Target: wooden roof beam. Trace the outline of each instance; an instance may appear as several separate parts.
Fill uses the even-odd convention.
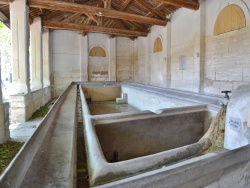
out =
[[[30,7],[41,8],[56,10],[68,12],[71,12],[85,14],[89,14],[102,16],[119,19],[131,21],[148,24],[151,25],[160,25],[165,26],[168,22],[165,20],[158,19],[129,13],[118,11],[101,8],[85,5],[80,4],[63,2],[58,1],[54,1],[42,0],[44,1],[36,0],[28,0],[29,5]]]
[[[6,16],[1,12],[0,13],[0,19],[9,29],[10,27],[10,21],[8,17]]]
[[[127,8],[132,1],[133,0],[126,0],[121,7],[120,10],[123,11]]]
[[[87,25],[82,25],[69,23],[53,22],[47,21],[43,21],[43,27],[53,29],[58,29],[73,30],[84,31],[101,33],[125,36],[147,36],[147,33],[144,32],[127,30],[123,29],[109,28],[97,26]]]
[[[59,16],[61,16],[65,14],[65,12],[61,12],[55,11],[53,12],[52,12],[48,14],[42,16],[42,19],[47,20],[49,20],[55,18]]]
[[[87,18],[91,18],[90,19],[98,24],[99,24],[99,22],[97,16],[94,16],[90,14],[86,15],[89,17]]]
[[[165,3],[161,3],[153,10],[158,11],[160,11],[168,5]],[[147,16],[153,16],[152,12],[150,12],[145,15]]]
[[[125,21],[123,21],[131,27],[131,28],[135,28],[140,30],[144,32],[147,32],[147,28],[144,27],[139,24],[138,24],[134,22]]]
[[[122,29],[127,29],[121,22],[116,19],[113,19],[113,21],[116,25]]]
[[[13,2],[13,0],[0,0],[0,4],[9,5],[10,2]]]
[[[71,15],[64,19],[62,22],[70,22],[76,18],[80,15],[79,13],[75,13]]]
[[[162,15],[159,11],[157,11],[151,7],[153,6],[149,4],[144,1],[140,0],[136,0],[138,3],[150,12],[157,17],[162,18],[160,19],[166,20],[166,16]]]
[[[199,8],[199,2],[194,0],[158,0],[156,1],[162,2],[178,7],[182,7],[194,10],[198,10]]]
[[[111,9],[111,0],[102,0],[104,3],[104,8],[107,9]]]

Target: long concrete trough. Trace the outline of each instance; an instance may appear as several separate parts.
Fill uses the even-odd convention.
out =
[[[52,187],[75,187],[76,157],[76,111],[77,85],[72,83],[64,93],[63,93],[43,120],[40,125],[32,136],[21,149],[11,163],[0,177],[0,187],[45,187],[43,188]]]
[[[109,83],[78,83],[81,97],[84,128],[85,147],[86,151],[90,186],[99,188],[114,187],[199,187],[237,186],[244,187],[249,185],[250,174],[248,170],[250,166],[250,145],[232,151],[224,150],[217,153],[212,153],[197,157],[207,140],[206,134],[211,120],[216,114],[220,108],[219,103],[223,98],[214,96],[208,96],[178,91],[135,84],[113,82]],[[53,106],[31,138],[25,144],[11,163],[0,177],[0,187],[76,187],[76,136],[77,114],[77,84],[72,83]],[[105,100],[113,100],[124,92],[128,93],[128,102],[138,111],[95,115],[91,115],[88,105],[86,98],[86,90],[90,93],[89,97],[97,101],[102,100],[101,96],[105,93]]]
[[[88,166],[90,181],[90,185],[94,186],[129,177],[141,173],[161,168],[164,166],[195,156],[201,151],[205,144],[204,140],[200,140],[205,133],[209,124],[211,123],[210,119],[211,113],[205,104],[206,96],[199,95],[200,100],[189,101],[182,92],[179,97],[175,97],[172,90],[171,96],[166,93],[169,91],[162,92],[159,87],[155,94],[153,89],[145,86],[136,87],[136,84],[120,84],[121,91],[128,94],[128,103],[142,111],[131,113],[115,114],[91,115],[86,99],[86,91],[88,97],[100,100],[114,99],[120,95],[108,97],[109,93],[117,93],[117,83],[103,84],[96,83],[90,84],[83,84],[79,87],[81,96],[83,113],[85,128],[85,142],[87,150]],[[212,97],[213,102],[210,106],[216,106],[218,111],[220,97]],[[102,93],[105,99],[102,99],[98,93]],[[209,104],[210,97],[207,97]]]

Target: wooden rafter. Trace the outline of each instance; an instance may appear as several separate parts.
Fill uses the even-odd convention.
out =
[[[194,0],[158,0],[156,1],[162,2],[178,7],[182,7],[194,10],[198,10],[199,8],[199,2]]]
[[[86,15],[93,21],[97,23],[98,25],[98,20],[97,16],[94,16],[90,14]],[[91,22],[90,21],[90,23],[91,23]]]
[[[122,11],[124,11],[129,5],[132,1],[133,0],[126,0],[123,4],[121,8],[119,9]]]
[[[81,15],[79,13],[75,13],[71,15],[64,19],[62,22],[70,22],[79,16]]]
[[[1,12],[0,13],[0,20],[8,27],[10,27],[10,21],[8,17],[6,16]]]
[[[111,9],[111,0],[103,0],[104,4],[104,8],[107,9]]]
[[[13,1],[5,0],[0,0],[0,4],[4,4],[7,5],[11,2]]]
[[[59,16],[61,16],[65,14],[65,12],[62,12],[54,11],[50,13],[43,16],[42,17],[43,20],[49,20],[55,18]]]
[[[156,11],[160,11],[166,7],[168,5],[165,3],[160,3],[154,10]],[[153,15],[152,12],[148,12],[150,13],[146,14],[146,16],[152,16]]]
[[[140,5],[146,9],[151,13],[157,17],[159,17],[161,19],[166,20],[166,16],[162,15],[159,11],[157,11],[153,8],[151,7],[153,6],[147,3],[145,2],[147,1],[137,0],[136,0]]]
[[[124,21],[124,22],[132,28],[135,28],[140,30],[144,32],[147,32],[147,28],[143,27],[143,26],[134,22]]]
[[[125,24],[122,24],[119,20],[115,19],[113,19],[113,21],[119,28],[124,29],[128,29],[123,25]]]
[[[147,36],[147,33],[138,31],[125,30],[123,29],[109,28],[97,26],[87,25],[82,25],[69,23],[53,22],[48,21],[44,21],[43,23],[43,27],[47,28],[56,29],[75,30],[83,31],[96,32],[101,33],[118,35],[125,36]]]
[[[55,1],[51,1],[45,0],[41,1],[37,0],[28,0],[29,4],[30,7],[41,8],[56,10],[68,12],[72,12],[85,14],[100,15],[107,17],[121,19],[126,20],[153,25],[161,25],[165,26],[168,22],[165,20],[157,19],[139,15],[129,13],[101,8],[90,6],[80,4],[63,2]]]

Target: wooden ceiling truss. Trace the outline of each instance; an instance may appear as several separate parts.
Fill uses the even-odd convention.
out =
[[[44,28],[70,30],[75,30],[80,31],[84,36],[89,32],[93,32],[109,34],[113,37],[116,36],[127,36],[133,39],[139,36],[146,36],[150,31],[150,27],[154,25],[165,26],[168,21],[167,16],[173,13],[178,9],[183,7],[184,8],[195,10],[199,9],[199,4],[198,0],[27,0],[27,4],[29,7],[29,12],[30,22],[31,24],[34,18],[40,16],[42,19],[42,24]],[[10,20],[9,2],[10,3],[16,0],[0,0],[0,18],[5,24],[9,26]]]

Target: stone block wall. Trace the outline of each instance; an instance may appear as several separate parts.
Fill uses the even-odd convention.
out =
[[[11,114],[10,118],[11,122],[24,122],[28,120],[36,110],[37,110],[42,106],[46,104],[51,98],[51,86],[44,88],[33,92],[29,94],[23,95],[14,95],[10,96],[11,106],[10,105],[11,110]]]
[[[250,6],[250,2],[243,3],[242,1],[236,0],[225,1],[221,0],[217,1],[213,0],[211,1],[200,1],[200,9],[196,11],[185,9],[181,9],[175,12],[169,19],[172,21],[168,23],[169,30],[164,30],[164,27],[157,26],[151,27],[151,32],[147,38],[138,37],[138,63],[134,65],[136,70],[135,75],[135,82],[153,85],[163,86],[167,81],[166,77],[170,77],[171,82],[168,87],[184,90],[212,94],[221,94],[221,90],[234,90],[240,85],[250,83],[249,76],[249,55],[248,51],[250,43],[250,17],[247,10]],[[235,4],[239,6],[245,14],[246,20],[246,27],[242,29],[222,34],[218,36],[213,36],[214,26],[217,18],[222,9],[230,4]],[[154,54],[152,54],[153,42],[152,38],[155,33],[162,37],[163,44],[163,54],[165,54],[168,62],[170,52],[171,70],[169,73],[169,66],[166,67],[165,62],[158,58],[154,58]],[[181,57],[184,62],[184,67],[181,67]],[[169,45],[170,42],[170,51],[164,45]],[[170,34],[171,41],[168,40],[168,34]]]
[[[9,124],[9,103],[2,103],[4,104],[0,104],[0,144],[4,143],[10,139]]]
[[[63,93],[72,81],[80,81],[80,41],[80,35],[78,33],[69,31],[54,31],[52,36],[53,42],[52,54],[53,76],[53,97],[57,97]]]
[[[189,91],[211,94],[221,94],[221,90],[233,90],[240,85],[250,83],[250,68],[249,61],[250,57],[248,50],[250,47],[250,18],[249,14],[250,2],[245,2],[238,0],[213,0],[207,1],[201,0],[199,10],[195,11],[183,8],[180,9],[168,17],[169,21],[167,26],[152,26],[150,32],[147,37],[139,37],[133,41],[129,38],[123,37],[119,37],[111,38],[107,35],[94,33],[89,33],[86,37],[74,31],[53,31],[53,64],[54,86],[54,96],[60,95],[72,81],[128,81],[163,87],[169,87]],[[245,14],[246,22],[246,27],[242,29],[225,33],[214,37],[213,33],[216,20],[223,8],[230,4],[234,4],[240,7]],[[88,57],[88,52],[94,46],[100,46],[104,48],[107,54],[106,59]],[[155,39],[160,37],[163,47],[162,51],[154,53],[153,51]]]
[[[117,81],[132,81],[133,79],[133,66],[134,58],[136,53],[136,49],[134,47],[134,40],[133,42],[130,38],[122,37],[118,37],[116,46],[117,50],[116,58],[117,64],[116,69]]]
[[[194,105],[194,103],[178,99],[164,96],[153,92],[151,92],[137,88],[133,87],[126,86],[122,85],[122,93],[126,93],[128,97],[128,104],[140,110],[149,110],[154,112],[159,109],[172,108],[177,107],[181,107],[190,106]]]

